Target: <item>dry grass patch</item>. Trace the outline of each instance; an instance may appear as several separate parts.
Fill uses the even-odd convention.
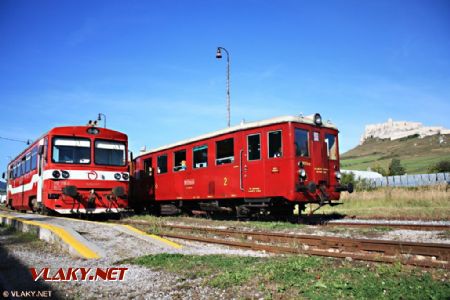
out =
[[[450,220],[450,189],[445,185],[438,185],[434,186],[413,188],[380,188],[369,191],[361,191],[350,194],[346,193],[342,194],[343,205],[336,207],[325,207],[320,210],[325,213],[336,213],[360,217],[369,217],[373,218],[382,217],[389,218],[412,219],[443,220]]]

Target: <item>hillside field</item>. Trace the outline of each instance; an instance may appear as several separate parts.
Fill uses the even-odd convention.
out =
[[[416,136],[395,140],[368,139],[362,144],[345,153],[341,154],[341,169],[366,170],[370,167],[380,166],[387,170],[389,164],[393,158],[400,159],[402,165],[408,174],[414,174],[427,173],[430,167],[439,161],[444,160],[450,160],[450,135],[435,135],[422,138]]]

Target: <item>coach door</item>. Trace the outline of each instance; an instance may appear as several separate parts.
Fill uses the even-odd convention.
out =
[[[243,186],[245,193],[245,198],[258,198],[262,197],[263,193],[264,185],[264,175],[263,156],[262,149],[261,145],[263,145],[262,141],[263,135],[259,132],[256,132],[245,135],[245,142],[246,148],[244,152],[243,158]]]
[[[20,173],[21,175],[19,181],[20,179],[20,202],[22,207],[28,206],[27,205],[27,203],[25,203],[25,174],[25,166],[26,156],[22,157],[20,165]]]
[[[314,169],[315,181],[318,185],[320,182],[328,182],[328,171],[329,173],[328,167],[327,146],[324,140],[324,138],[318,130],[312,130],[312,149],[313,147],[312,156],[312,160],[313,158],[312,164]]]
[[[143,186],[142,184],[141,191],[143,191],[145,200],[150,200],[154,199],[154,170],[152,162],[152,158],[149,158],[144,160],[144,172],[142,180]]]

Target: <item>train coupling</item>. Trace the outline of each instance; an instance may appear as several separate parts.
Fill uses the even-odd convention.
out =
[[[341,192],[346,191],[350,193],[352,193],[354,191],[354,187],[352,183],[348,183],[347,185],[342,185],[340,184],[335,187],[335,191],[337,192]]]

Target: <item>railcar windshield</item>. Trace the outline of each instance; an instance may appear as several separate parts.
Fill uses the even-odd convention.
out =
[[[295,129],[295,146],[296,156],[307,157],[309,157],[309,145],[308,132],[309,131],[296,128]]]
[[[77,164],[89,164],[91,160],[90,158],[91,148],[90,139],[77,138],[61,137],[56,137],[53,139],[52,158],[52,162],[56,163]]]
[[[102,140],[95,140],[95,164],[101,165],[120,166],[124,166],[126,163],[126,148],[124,143]]]
[[[327,145],[327,152],[328,158],[332,160],[336,160],[337,158],[337,151],[336,136],[332,134],[326,134],[325,137],[325,142]]]

